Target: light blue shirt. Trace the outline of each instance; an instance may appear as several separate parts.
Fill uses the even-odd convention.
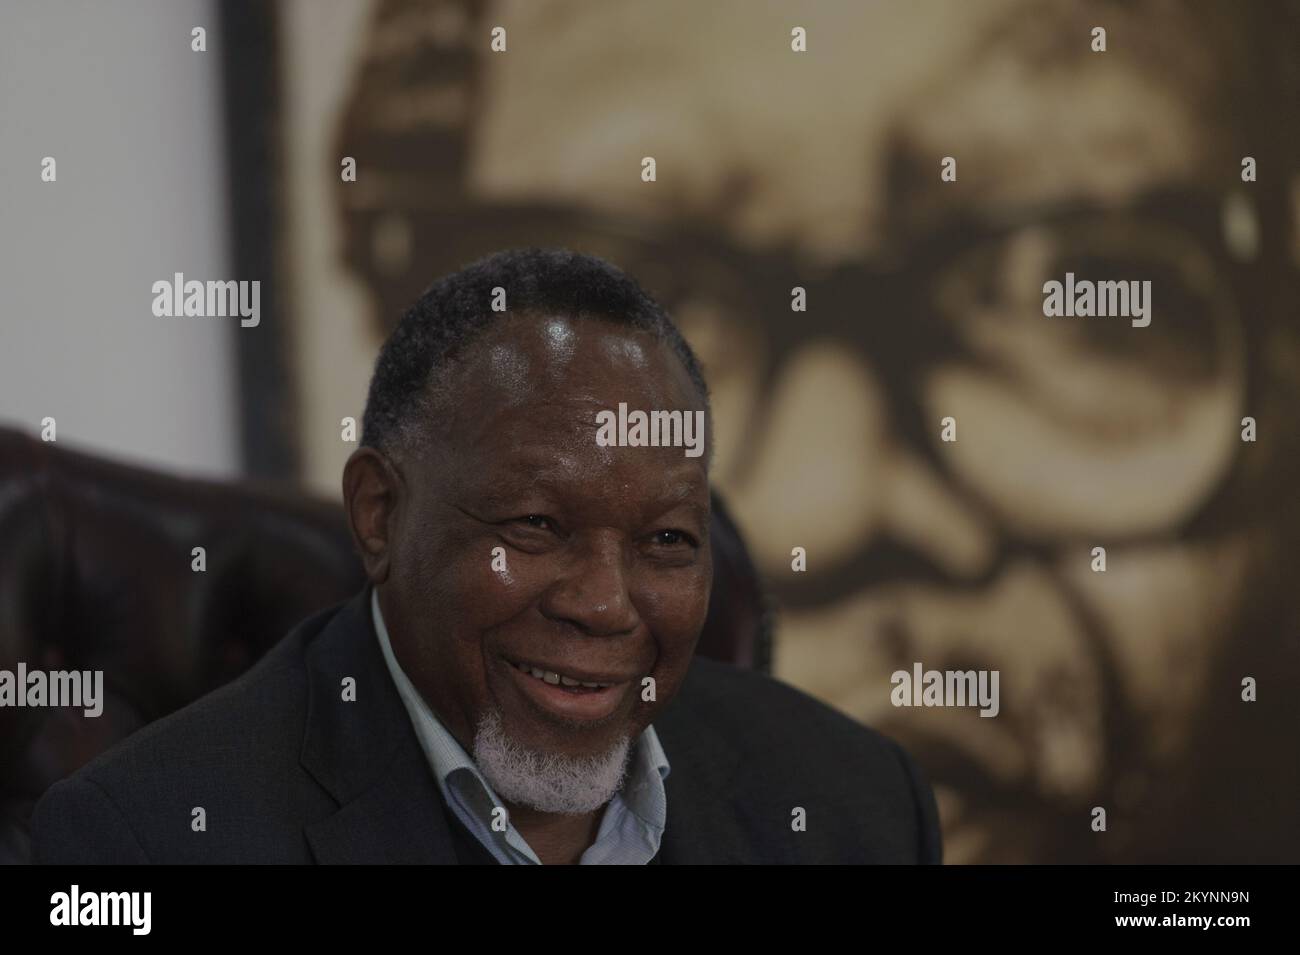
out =
[[[384,658],[439,786],[443,799],[470,833],[502,864],[541,864],[539,858],[510,821],[505,832],[492,830],[493,808],[503,805],[468,754],[432,711],[401,668],[393,652],[379,606],[377,591],[372,588],[372,617]],[[666,823],[666,794],[663,782],[671,769],[652,725],[647,727],[634,744],[624,785],[606,806],[596,838],[581,857],[580,864],[646,864],[657,854]]]

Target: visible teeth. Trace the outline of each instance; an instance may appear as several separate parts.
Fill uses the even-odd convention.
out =
[[[579,686],[596,689],[607,688],[614,684],[609,683],[580,681],[570,677],[561,675],[552,671],[547,671],[522,664],[514,664],[518,669],[552,685]]]

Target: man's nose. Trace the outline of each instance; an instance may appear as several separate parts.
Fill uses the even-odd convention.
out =
[[[542,613],[550,619],[570,624],[589,636],[615,636],[632,632],[641,622],[631,595],[626,553],[621,541],[609,537],[586,542],[577,548],[566,565],[563,576],[545,591],[541,604]]]

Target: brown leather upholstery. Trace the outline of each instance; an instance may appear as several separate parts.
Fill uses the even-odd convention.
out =
[[[303,617],[352,596],[364,581],[339,506],[271,487],[184,479],[67,450],[0,427],[0,669],[15,670],[19,660],[30,669],[104,670],[103,713],[87,719],[80,709],[0,707],[0,862],[23,862],[29,857],[28,821],[33,804],[48,787],[135,730],[238,676]],[[715,558],[714,594],[698,653],[766,670],[771,651],[763,591],[741,538],[715,494],[712,536]],[[206,548],[206,573],[193,572],[191,550],[198,545]]]

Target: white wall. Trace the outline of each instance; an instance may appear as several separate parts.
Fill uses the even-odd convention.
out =
[[[152,313],[152,283],[181,271],[198,280],[249,278],[229,274],[220,41],[215,4],[204,0],[8,1],[0,5],[0,422],[36,433],[41,417],[56,417],[59,443],[185,471],[224,476],[238,471],[234,334],[254,334],[235,318],[157,318]],[[41,160],[47,155],[57,159],[57,183],[41,182]],[[207,27],[208,52],[191,52],[190,30]]]

